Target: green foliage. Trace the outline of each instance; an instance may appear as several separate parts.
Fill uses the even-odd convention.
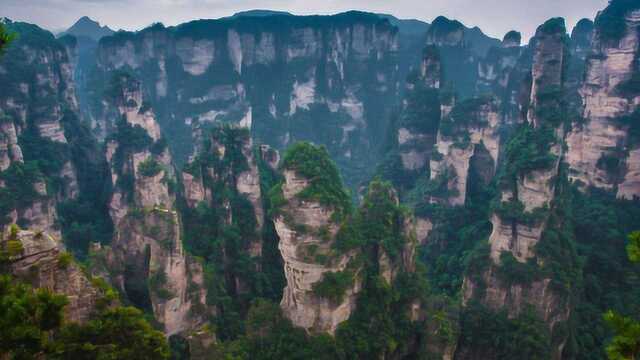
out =
[[[445,200],[449,198],[459,195],[457,188],[449,189],[449,182],[457,176],[453,167],[446,167],[443,171],[438,174],[435,178],[431,179],[426,176],[422,176],[416,183],[414,187],[406,196],[406,201],[412,204],[420,204],[433,197],[434,198]]]
[[[134,153],[142,151],[153,145],[153,140],[148,134],[146,130],[137,124],[133,126],[127,122],[126,118],[121,118],[116,124],[116,131],[107,140],[107,142],[112,140],[117,142],[118,146],[113,156],[113,166],[119,177],[117,186],[121,188],[128,196],[129,200],[133,199],[134,181],[133,174],[124,171],[123,167],[128,156]]]
[[[225,345],[224,349],[225,359],[254,359],[258,360],[277,359],[335,359],[339,357],[334,341],[330,336],[324,335],[313,337],[308,336],[303,329],[295,327],[282,314],[279,305],[263,299],[256,299],[252,304],[247,316],[245,333],[238,339]]]
[[[548,206],[540,207],[527,212],[523,203],[518,200],[512,200],[510,201],[503,201],[494,203],[492,207],[495,213],[504,221],[513,221],[524,225],[533,226],[541,222],[549,212]]]
[[[73,256],[69,253],[64,251],[59,253],[57,261],[57,266],[61,269],[67,269],[69,265],[73,262]]]
[[[575,328],[572,340],[576,345],[567,347],[567,353],[577,358],[592,360],[605,358],[605,344],[612,335],[612,330],[606,323],[602,314],[610,310],[621,316],[632,318],[640,312],[640,295],[637,284],[637,266],[630,261],[625,250],[625,235],[637,229],[637,220],[640,216],[640,204],[636,201],[617,200],[614,194],[593,190],[586,194],[573,189],[567,215],[561,215],[564,221],[570,220],[580,262],[581,273],[573,321]],[[559,268],[565,268],[566,260],[560,260]],[[549,244],[563,238],[550,239]],[[566,255],[560,254],[560,258],[567,259]]]
[[[546,34],[554,34],[558,33],[565,34],[566,32],[565,19],[559,17],[557,18],[553,18],[548,20],[542,25],[537,30]]]
[[[440,102],[439,91],[436,89],[427,88],[423,85],[418,83],[415,89],[407,94],[406,100],[407,102],[406,109],[402,114],[400,120],[400,126],[409,129],[410,131],[425,134],[436,134],[440,120]]]
[[[510,30],[504,37],[504,41],[513,41],[517,43],[518,44],[520,44],[522,39],[522,34],[519,32],[514,30]]]
[[[35,126],[31,126],[19,136],[19,141],[24,157],[26,161],[32,161],[38,164],[38,167],[42,173],[50,178],[58,176],[64,165],[71,157],[69,145],[51,140],[40,136],[39,131]]]
[[[268,298],[275,301],[281,298],[284,285],[283,265],[278,247],[278,241],[272,221],[264,221],[262,228],[258,228],[255,210],[251,201],[243,194],[238,193],[236,183],[238,176],[249,168],[248,158],[253,150],[249,148],[249,134],[247,130],[226,125],[213,128],[209,132],[202,151],[189,166],[189,173],[210,190],[213,198],[210,202],[201,202],[192,208],[181,202],[180,209],[184,226],[184,245],[188,252],[202,258],[206,269],[205,276],[208,292],[207,305],[216,307],[220,315],[210,320],[216,327],[216,336],[225,341],[233,340],[242,334],[246,315],[251,301],[257,297]],[[253,154],[258,163],[261,190],[263,194],[281,180],[279,176],[264,164],[259,154]],[[267,215],[275,211],[269,196],[263,196],[263,205]],[[254,256],[249,251],[261,243],[262,257]],[[224,146],[224,154],[218,150]],[[212,178],[210,169],[216,175]]]
[[[508,142],[505,148],[505,158],[506,168],[502,178],[507,181],[514,181],[518,178],[524,176],[532,171],[548,169],[555,164],[556,158],[549,150],[551,146],[555,141],[555,136],[552,129],[547,127],[541,127],[536,129],[528,125],[523,125]]]
[[[636,263],[640,262],[640,231],[635,231],[628,235],[628,243],[626,247],[626,250],[630,261]]]
[[[595,21],[596,28],[602,39],[611,43],[615,44],[626,34],[627,26],[625,19],[625,15],[631,11],[640,8],[640,6],[636,0],[610,0],[608,7],[598,15]]]
[[[604,314],[604,320],[613,330],[615,335],[606,348],[608,358],[613,360],[634,359],[640,355],[640,322],[630,317],[624,317],[610,310]],[[626,248],[627,254],[630,261],[636,263],[640,262],[640,231],[634,231],[628,237],[629,242]]]
[[[629,146],[633,147],[640,143],[640,107],[632,113],[628,115],[622,116],[615,119],[616,122],[620,125],[627,128]]]
[[[623,96],[628,98],[632,98],[640,94],[640,71],[635,70],[632,74],[631,78],[618,84],[616,90]],[[638,63],[638,57],[635,60],[634,68],[636,68]]]
[[[624,317],[611,311],[607,311],[604,316],[604,319],[616,334],[612,341],[607,345],[606,350],[609,359],[614,360],[635,359],[640,353],[640,322],[628,317]]]
[[[9,32],[6,28],[4,24],[0,23],[0,55],[2,55],[7,47],[16,37],[17,36],[13,33]]]
[[[175,296],[167,287],[167,277],[166,273],[164,269],[160,269],[152,273],[148,280],[149,289],[157,296],[161,299],[167,300]]]
[[[525,359],[550,359],[551,337],[546,325],[536,314],[534,308],[526,308],[515,318],[508,317],[506,311],[495,312],[477,303],[470,303],[463,313],[461,321],[463,329],[460,340],[460,348],[472,348],[480,352],[473,355],[479,358],[506,359],[520,358]]]
[[[409,240],[404,232],[404,221],[407,216],[407,210],[399,205],[396,194],[390,183],[374,179],[369,185],[367,194],[355,215],[345,222],[338,232],[334,246],[339,252],[343,253],[358,247],[372,245],[381,246],[392,260],[396,259],[400,254],[404,246]]]
[[[50,353],[55,344],[48,335],[52,331],[60,327],[63,319],[62,310],[67,303],[66,297],[54,294],[47,290],[34,290],[29,286],[15,282],[15,280],[3,274],[0,278],[0,353],[7,355],[11,358],[21,359],[26,358],[35,358],[44,353]]]
[[[301,199],[308,200],[314,200],[325,206],[334,208],[334,219],[339,220],[351,213],[351,198],[343,186],[341,178],[335,163],[331,160],[325,147],[321,146],[318,147],[308,143],[302,142],[293,145],[285,152],[282,164],[282,168],[286,170],[292,170],[309,181],[309,185],[296,195]]]
[[[510,286],[514,284],[529,284],[538,279],[539,275],[538,267],[535,259],[529,259],[523,263],[519,262],[509,251],[502,251],[500,258],[500,265],[498,268],[498,275],[503,283],[507,286]]]
[[[467,193],[465,206],[450,207],[446,205],[430,204],[426,202],[418,203],[416,210],[416,215],[430,220],[436,225],[430,233],[427,245],[420,250],[420,257],[425,264],[431,264],[427,268],[427,272],[432,291],[437,294],[441,294],[454,298],[458,298],[462,289],[463,277],[468,277],[476,284],[482,285],[482,275],[488,268],[491,262],[488,239],[492,229],[489,219],[491,215],[491,209],[488,205],[495,196],[494,186],[487,186],[479,179],[478,170],[475,166],[471,166],[469,172]]]
[[[124,153],[135,152],[139,152],[152,145],[153,141],[145,129],[138,125],[132,125],[127,122],[125,118],[121,118],[116,125],[116,131],[110,139],[115,140],[118,144],[118,150]]]
[[[479,127],[486,126],[486,120],[480,118],[480,112],[484,106],[489,106],[493,107],[491,96],[483,96],[481,97],[476,97],[464,100],[456,104],[450,113],[448,117],[442,119],[440,126],[440,132],[446,136],[462,136],[468,133],[467,129],[471,127]]]
[[[140,310],[130,307],[115,307],[106,310],[84,325],[70,324],[62,329],[58,339],[59,343],[51,357],[55,359],[163,359],[169,359],[170,352],[166,339],[162,333],[153,329],[149,323],[145,320],[143,314]]]
[[[58,202],[57,211],[64,242],[67,247],[78,259],[83,260],[88,252],[89,244],[95,242],[106,244],[112,239],[113,226],[108,211],[111,189],[111,179],[105,158],[95,155],[104,152],[93,137],[87,125],[71,112],[66,112],[62,122],[70,150],[70,157],[77,174],[79,190],[78,198]]]
[[[313,293],[330,301],[335,304],[339,304],[342,303],[345,294],[348,289],[352,287],[354,279],[354,274],[349,269],[337,272],[325,272],[321,280],[313,285]]]
[[[346,322],[340,324],[335,336],[338,349],[347,358],[371,359],[376,358],[390,358],[407,350],[410,340],[415,333],[420,333],[419,324],[410,321],[406,309],[408,305],[417,299],[424,301],[427,291],[425,280],[420,273],[401,273],[393,284],[389,284],[385,279],[380,276],[375,266],[366,266],[365,271],[366,275],[364,280],[363,289],[358,297],[356,310]]]
[[[142,176],[149,177],[153,177],[160,173],[163,169],[162,165],[157,161],[151,157],[150,157],[142,161],[138,166],[138,171]]]

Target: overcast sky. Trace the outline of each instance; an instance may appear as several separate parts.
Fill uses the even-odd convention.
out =
[[[437,16],[442,15],[460,20],[467,26],[478,26],[487,34],[500,38],[508,31],[514,29],[522,32],[526,40],[535,32],[536,27],[550,17],[562,16],[566,18],[570,30],[581,17],[594,18],[597,12],[607,6],[607,0],[0,0],[0,17],[36,23],[42,27],[55,31],[66,29],[80,17],[86,15],[115,29],[137,30],[155,22],[161,22],[167,25],[174,25],[194,19],[215,18],[228,16],[238,11],[253,9],[267,9],[288,11],[297,14],[331,14],[352,9],[375,12],[390,13],[400,18],[414,18],[430,22]]]

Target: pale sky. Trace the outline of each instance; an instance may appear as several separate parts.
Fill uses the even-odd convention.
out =
[[[0,0],[0,17],[34,23],[50,30],[57,31],[68,28],[80,17],[86,15],[101,23],[115,29],[137,30],[156,22],[161,22],[167,25],[176,25],[190,20],[218,18],[231,15],[235,12],[252,9],[266,9],[288,11],[298,15],[317,14],[332,14],[349,10],[358,10],[383,13],[390,13],[400,18],[414,18],[429,22],[440,15],[459,20],[469,27],[478,26],[488,35],[500,38],[508,31],[514,29],[523,32],[523,39],[527,39],[534,33],[537,26],[552,17],[565,17],[569,30],[582,18],[587,17],[593,19],[598,11],[606,7],[608,0],[225,0]]]

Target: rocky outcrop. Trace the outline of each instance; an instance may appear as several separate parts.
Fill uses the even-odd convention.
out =
[[[591,55],[587,58],[586,73],[583,86],[580,91],[584,105],[583,122],[575,122],[567,138],[568,150],[566,160],[570,168],[569,178],[585,189],[591,186],[617,192],[618,197],[630,199],[640,194],[638,183],[638,174],[634,167],[634,158],[638,145],[631,140],[628,130],[629,125],[620,119],[632,115],[640,103],[640,94],[632,92],[628,93],[624,91],[624,84],[637,76],[639,70],[637,62],[640,43],[640,10],[632,10],[625,15],[626,29],[621,39],[612,42],[606,39],[596,26]]]
[[[568,320],[570,312],[568,302],[551,286],[552,280],[544,277],[525,283],[507,283],[500,273],[504,256],[512,257],[516,262],[526,263],[536,258],[535,250],[547,225],[547,218],[553,207],[556,180],[563,147],[563,119],[557,117],[563,106],[561,100],[565,93],[563,80],[568,56],[567,39],[563,19],[551,19],[539,28],[532,42],[533,62],[531,70],[532,84],[527,117],[529,125],[523,125],[507,146],[505,157],[506,166],[501,183],[501,193],[491,219],[493,229],[489,239],[488,268],[479,276],[466,276],[463,286],[463,304],[468,304],[471,299],[479,300],[483,305],[495,311],[505,310],[512,317],[517,317],[527,306],[532,306],[552,332],[559,323]],[[515,160],[523,149],[519,143],[523,143],[538,147],[537,151],[548,159],[543,166],[524,167]],[[560,358],[564,342],[558,342],[552,350],[553,358]],[[537,154],[526,155],[528,161]],[[541,262],[532,266],[543,266]]]
[[[434,44],[424,48],[423,57],[417,76],[406,83],[407,93],[403,103],[402,115],[397,133],[398,153],[404,170],[409,172],[420,173],[424,171],[428,164],[435,140],[436,125],[440,119],[441,106],[438,92],[442,76],[441,60],[438,48]]]
[[[74,261],[71,254],[64,252],[63,248],[59,241],[46,232],[36,231],[20,230],[16,225],[12,225],[4,232],[0,246],[7,255],[8,270],[12,275],[36,288],[43,288],[66,296],[69,302],[64,309],[67,320],[77,322],[86,322],[95,311],[99,301],[103,298],[105,289],[99,288],[93,285],[91,280]]]
[[[110,200],[109,209],[115,228],[111,248],[112,254],[108,256],[112,282],[123,292],[133,304],[152,311],[157,321],[162,324],[167,335],[179,334],[196,329],[202,324],[208,313],[204,306],[205,290],[202,265],[185,253],[182,242],[181,220],[175,205],[175,174],[169,150],[163,140],[152,109],[144,108],[139,83],[131,77],[123,76],[116,82],[114,103],[122,118],[107,145],[106,157],[111,169],[111,179],[114,190]],[[191,311],[197,307],[205,310],[201,312]]]
[[[204,144],[199,153],[187,166],[182,174],[185,196],[189,209],[194,210],[201,204],[211,209],[215,209],[219,219],[209,219],[214,222],[220,221],[220,226],[229,226],[233,224],[243,224],[252,228],[243,229],[243,242],[247,246],[243,249],[253,260],[258,260],[262,252],[262,232],[265,217],[257,156],[266,156],[269,151],[268,146],[260,150],[254,149],[253,141],[248,130],[241,126],[217,126],[202,133]],[[233,287],[239,291],[247,285],[238,278]],[[249,204],[246,210],[239,210],[239,204],[245,201]],[[229,189],[224,194],[220,193],[220,188]],[[238,215],[238,219],[233,218]]]
[[[278,246],[282,255],[287,285],[284,290],[281,306],[285,314],[295,325],[316,333],[326,332],[333,334],[340,323],[348,319],[356,305],[356,297],[360,289],[360,280],[354,279],[342,298],[337,301],[323,298],[314,292],[314,285],[321,282],[325,274],[345,272],[356,255],[352,253],[332,257],[332,245],[339,227],[332,220],[333,210],[315,201],[303,201],[295,196],[309,186],[309,180],[292,169],[284,171],[284,182],[282,186],[283,197],[286,202],[279,216],[274,219],[275,227],[280,239]],[[322,231],[323,235],[318,235]]]
[[[0,171],[5,172],[4,177],[12,177],[13,180],[4,181],[2,187],[9,187],[12,191],[21,190],[28,192],[27,188],[33,185],[34,197],[22,196],[14,201],[12,214],[3,214],[33,229],[45,230],[58,237],[56,206],[58,200],[76,198],[79,193],[78,177],[66,131],[74,131],[64,127],[70,118],[77,116],[78,105],[76,100],[72,66],[65,47],[48,32],[30,24],[7,21],[6,26],[18,35],[14,45],[9,48],[0,61],[0,82],[4,85],[0,98]],[[10,174],[24,176],[24,171],[15,172],[10,169],[12,164],[20,168],[25,167],[34,171],[38,167],[39,179],[18,179]],[[62,179],[55,188],[44,186],[53,179]],[[28,73],[30,76],[16,76]],[[39,156],[50,157],[43,160]],[[35,160],[41,161],[36,166]]]
[[[530,72],[530,64],[527,63],[526,48],[521,46],[521,34],[515,31],[511,31],[504,36],[501,46],[493,47],[488,51],[487,56],[479,60],[478,65],[478,76],[476,86],[476,92],[479,94],[491,93],[500,100],[502,108],[509,111],[503,111],[506,123],[516,123],[518,118],[519,110],[518,106],[520,102],[518,97],[525,78]]]
[[[193,130],[211,123],[231,123],[250,128],[260,140],[280,150],[295,141],[306,140],[325,144],[345,168],[359,169],[350,173],[366,175],[376,164],[377,149],[381,146],[388,112],[398,93],[398,70],[394,63],[398,50],[397,30],[384,20],[372,14],[350,12],[344,14],[315,18],[293,16],[194,21],[174,28],[167,28],[157,25],[136,33],[121,33],[102,39],[98,51],[98,69],[104,79],[110,79],[110,73],[127,68],[142,80],[143,91],[155,108],[161,109],[159,124],[192,139],[167,138],[180,163],[194,153],[190,145],[199,133]],[[99,105],[93,116],[96,129],[103,129],[112,120]],[[362,174],[362,163],[368,171]]]
[[[478,159],[484,155],[487,160],[481,167],[485,173],[484,182],[488,184],[495,173],[499,155],[500,139],[498,131],[501,120],[497,102],[491,98],[482,98],[465,101],[457,105],[442,121],[434,151],[438,154],[432,157],[430,163],[430,171],[431,181],[435,183],[442,182],[445,192],[431,197],[431,202],[445,202],[450,206],[464,205],[465,201],[470,167],[474,158]]]

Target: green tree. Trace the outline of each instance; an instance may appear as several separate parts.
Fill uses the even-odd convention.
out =
[[[32,358],[48,352],[52,345],[49,334],[61,325],[63,317],[62,310],[67,303],[66,297],[54,294],[44,289],[34,290],[29,286],[15,282],[10,276],[2,275],[0,279],[0,354],[8,355],[8,358]]]
[[[117,307],[106,310],[96,318],[83,325],[73,324],[66,326],[60,331],[58,346],[52,358],[67,359],[168,359],[170,355],[169,347],[162,333],[153,329],[145,319],[141,311],[132,307]]]
[[[12,40],[14,40],[15,36],[14,34],[8,31],[3,23],[0,23],[0,56]]]
[[[632,318],[619,315],[610,310],[603,315],[605,320],[613,330],[615,335],[606,349],[608,357],[612,360],[635,359],[640,355],[640,323]],[[626,249],[629,260],[635,263],[640,262],[640,231],[634,231],[628,237],[629,241]]]

